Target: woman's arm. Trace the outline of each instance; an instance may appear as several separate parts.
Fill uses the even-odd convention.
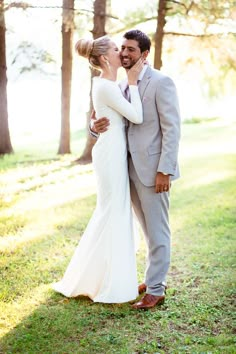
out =
[[[131,99],[131,103],[125,99],[118,85],[111,85],[105,81],[103,86],[102,84],[97,93],[98,96],[97,99],[102,101],[109,107],[120,113],[121,115],[133,123],[137,124],[141,124],[143,121],[143,115],[142,104],[139,93],[137,85],[130,85],[129,87]]]

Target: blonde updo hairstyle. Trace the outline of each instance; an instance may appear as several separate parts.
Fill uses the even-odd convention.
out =
[[[90,39],[82,39],[78,40],[75,46],[75,49],[78,54],[88,59],[91,66],[97,69],[101,69],[101,65],[99,59],[100,55],[106,55],[107,52],[110,47],[111,41],[109,37],[105,36],[99,38],[94,40]]]

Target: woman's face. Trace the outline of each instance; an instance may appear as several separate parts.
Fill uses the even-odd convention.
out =
[[[112,41],[111,40],[110,47],[107,52],[106,56],[109,62],[110,66],[117,68],[121,67],[120,52],[116,44]]]

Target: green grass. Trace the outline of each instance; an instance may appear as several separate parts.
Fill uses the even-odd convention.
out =
[[[13,136],[12,141],[13,148],[14,150],[14,154],[0,156],[0,172],[6,170],[13,169],[24,166],[43,164],[49,164],[54,161],[59,161],[68,160],[68,156],[63,157],[56,154],[59,147],[59,136],[55,136],[55,132],[52,132],[52,138],[49,138],[48,133],[44,136],[42,132],[35,136],[28,133],[22,133],[18,136]],[[71,133],[71,148],[72,154],[69,158],[70,160],[73,156],[76,158],[79,156],[72,153],[76,151],[81,153],[86,141],[85,129],[80,129],[82,130],[75,131]]]
[[[204,117],[202,118],[198,117],[194,117],[190,119],[185,119],[184,122],[184,124],[193,124],[206,123],[214,121],[219,119],[219,117]]]
[[[165,305],[147,311],[136,311],[131,309],[130,304],[95,304],[86,297],[67,299],[51,290],[51,284],[61,277],[90,217],[96,203],[96,190],[92,166],[78,166],[71,163],[75,156],[60,157],[37,150],[33,155],[29,146],[19,146],[19,152],[0,160],[0,262],[1,279],[0,286],[0,332],[1,336],[0,353],[43,353],[47,354],[72,353],[192,353],[211,354],[236,353],[235,338],[235,220],[236,211],[235,192],[236,163],[234,142],[235,138],[235,124],[217,120],[199,124],[183,124],[180,158],[182,178],[172,184],[170,220],[172,231],[172,261],[168,279],[168,287]],[[139,280],[142,281],[145,267],[145,246],[143,238],[137,258]]]

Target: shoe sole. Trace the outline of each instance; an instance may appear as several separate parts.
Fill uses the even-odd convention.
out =
[[[165,301],[165,299],[162,300],[158,302],[158,303],[153,306],[147,307],[136,307],[132,305],[132,308],[136,310],[147,310],[157,307],[155,306],[159,306],[164,305]]]

